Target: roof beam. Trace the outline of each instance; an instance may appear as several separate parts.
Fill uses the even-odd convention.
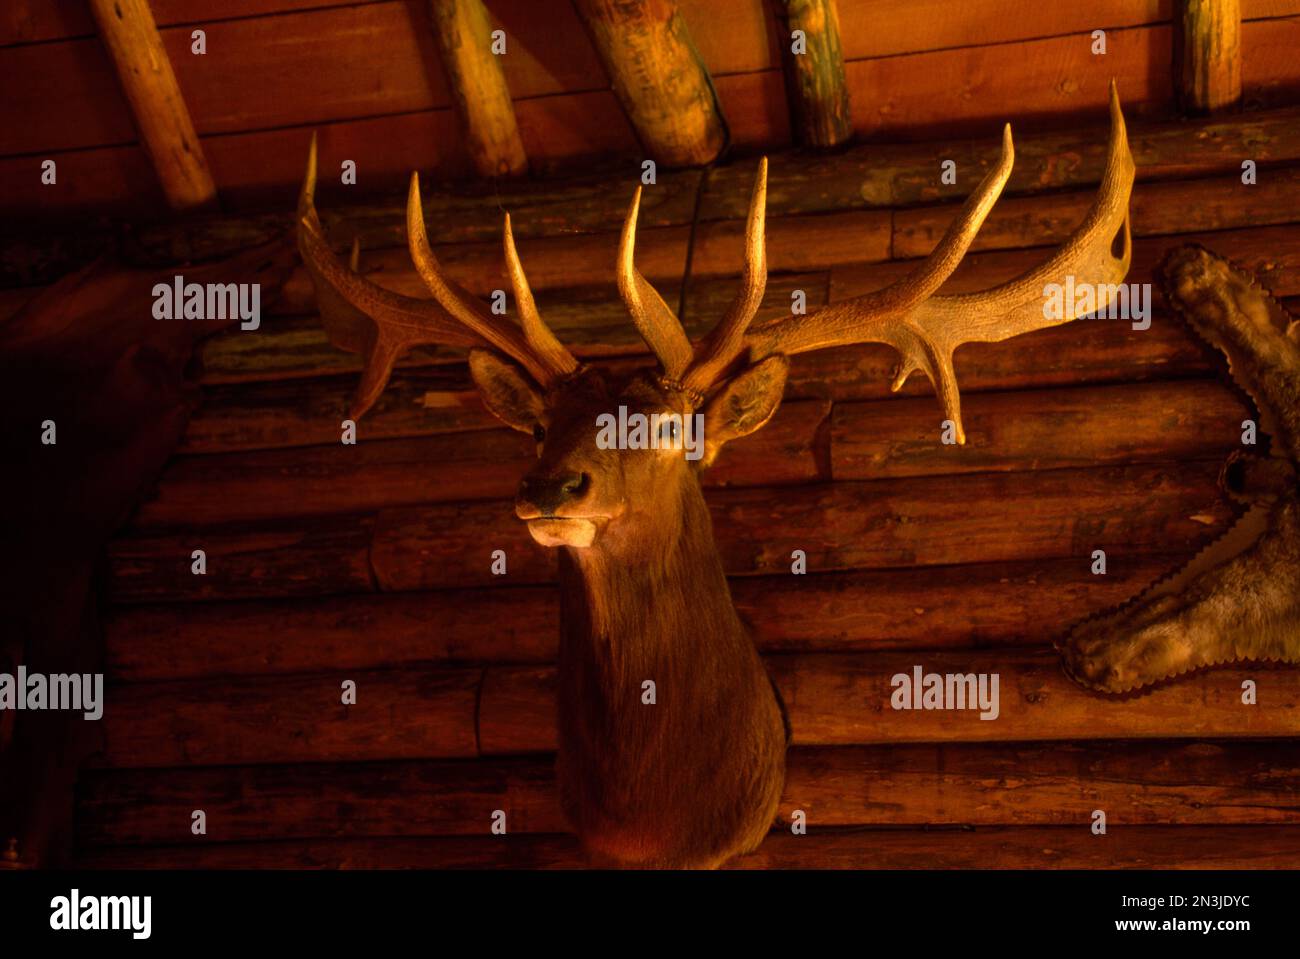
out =
[[[834,147],[849,140],[853,133],[848,87],[846,83],[836,0],[779,0],[778,9],[787,29],[787,38],[782,41],[785,52],[787,88],[797,137],[803,145],[820,148]]]
[[[469,149],[478,174],[485,177],[522,175],[528,171],[528,161],[499,55],[493,52],[492,24],[481,0],[430,0],[429,4],[434,30],[453,99],[467,135]]]
[[[1181,107],[1189,113],[1208,113],[1233,107],[1239,102],[1242,89],[1240,31],[1241,19],[1240,0],[1180,0],[1175,33],[1175,82]]]
[[[703,165],[715,160],[728,144],[727,128],[709,75],[695,48],[675,0],[573,0],[587,27],[594,45],[609,74],[613,87],[646,152],[655,160],[669,166]]]
[[[216,188],[147,0],[91,0],[90,4],[103,41],[110,54],[132,110],[139,133],[169,205],[177,212],[216,207]]]

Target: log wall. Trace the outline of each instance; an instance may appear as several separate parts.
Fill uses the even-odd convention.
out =
[[[940,410],[923,378],[889,394],[890,350],[868,346],[796,357],[782,410],[767,428],[727,449],[705,485],[733,595],[789,705],[795,739],[779,827],[744,867],[1295,867],[1300,861],[1295,791],[1300,771],[1300,672],[1244,666],[1203,673],[1125,700],[1093,696],[1066,680],[1050,644],[1072,623],[1122,602],[1189,559],[1230,525],[1236,513],[1215,482],[1251,404],[1224,380],[1224,363],[1156,301],[1147,331],[1120,320],[1084,320],[1007,343],[963,347],[955,357],[969,441],[961,450],[936,443]],[[301,270],[256,333],[233,331],[207,340],[198,356],[203,400],[162,478],[105,556],[108,691],[102,753],[82,777],[76,831],[86,865],[564,867],[583,862],[556,806],[551,764],[557,612],[553,554],[534,546],[508,505],[530,445],[484,412],[457,351],[421,350],[407,356],[352,447],[338,444],[338,426],[357,378],[356,358],[328,347]],[[857,146],[829,156],[773,155],[769,183],[770,280],[762,315],[780,315],[802,290],[811,309],[889,283],[922,257],[996,154],[992,138]],[[1138,91],[1129,125],[1136,163],[1133,282],[1145,282],[1166,248],[1195,240],[1253,270],[1279,298],[1300,298],[1300,114],[1295,106],[1185,124],[1146,117]],[[508,206],[540,308],[578,355],[622,367],[645,361],[612,283],[615,240],[634,172],[428,195],[426,215],[446,268],[479,296],[503,286],[497,217]],[[1072,53],[1044,24],[1045,4],[984,22],[956,52],[941,40],[956,27],[938,3],[924,39],[896,5],[840,3],[848,82],[910,91],[901,70],[925,74],[947,57],[996,74],[992,51],[1021,46],[1027,74],[956,121],[1063,109],[1035,78]],[[1079,90],[1086,123],[1017,133],[1017,170],[949,291],[993,286],[1035,264],[1079,222],[1100,174],[1105,112]],[[699,333],[734,294],[751,161],[667,174],[644,197],[638,264]],[[745,86],[779,81],[780,52],[750,16],[741,3],[696,37],[737,135]],[[405,250],[398,200],[343,206],[322,190],[322,219],[340,251],[360,235],[363,271],[391,289],[420,292]],[[284,228],[287,211],[136,230],[128,255],[153,264],[216,256]],[[889,709],[890,677],[920,664],[930,671],[999,673],[1001,717]],[[221,27],[229,37],[302,18],[350,17],[370,32],[403,5],[240,0]],[[12,312],[80,252],[71,243],[22,238],[3,247],[1,309]],[[1155,75],[1138,37],[1168,33],[1169,3],[1106,4],[1114,70],[1138,79]],[[86,29],[71,12],[55,18],[42,4],[24,20],[0,21],[0,68],[36,42],[56,57]],[[248,147],[245,127],[281,119],[204,113],[201,86],[177,66],[220,183],[220,142]],[[604,97],[521,59],[508,82],[537,103]],[[425,137],[445,111],[425,70],[420,81],[388,77]],[[1294,27],[1287,3],[1244,2],[1243,46]],[[891,116],[947,109],[919,88],[860,118],[871,129],[893,130]],[[1246,96],[1282,97],[1280,60],[1246,54]],[[324,97],[317,118],[344,137],[388,128]],[[185,3],[154,1],[163,37],[186,17]],[[1092,17],[1055,13],[1054,28],[1087,37]],[[65,139],[69,159],[119,149]],[[420,159],[399,137],[387,141],[396,165]],[[524,23],[524,5],[488,4],[495,16]],[[494,809],[508,811],[508,837],[487,834]],[[491,574],[490,550],[508,553],[508,576]],[[808,814],[809,836],[789,834],[793,810]],[[943,158],[958,161],[958,183],[938,181]],[[808,575],[790,575],[792,550],[807,552]],[[1241,184],[1241,160],[1259,163],[1258,184]],[[1091,574],[1091,551],[1107,550],[1107,575]],[[1259,684],[1259,705],[1241,705],[1244,680]],[[1108,835],[1091,835],[1091,813],[1107,811]],[[192,549],[206,550],[208,574],[191,574]],[[208,835],[192,836],[190,814],[207,812]],[[357,683],[357,705],[339,704],[346,680]],[[106,109],[97,136],[119,136]],[[373,95],[362,82],[333,97]]]

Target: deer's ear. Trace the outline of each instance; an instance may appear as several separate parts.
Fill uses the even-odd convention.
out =
[[[709,465],[723,445],[733,439],[752,433],[767,423],[779,406],[783,394],[789,363],[785,356],[778,354],[769,357],[747,368],[728,382],[706,405],[704,413],[705,465]]]
[[[469,366],[472,377],[487,408],[506,424],[519,431],[531,433],[542,418],[544,411],[544,400],[527,375],[520,367],[488,350],[472,349],[469,354]]]

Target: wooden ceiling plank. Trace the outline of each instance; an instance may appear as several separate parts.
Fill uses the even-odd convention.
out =
[[[159,34],[147,0],[92,0],[91,6],[104,43],[110,53],[136,121],[143,142],[170,207],[176,211],[194,211],[216,207],[216,188],[192,121]]]

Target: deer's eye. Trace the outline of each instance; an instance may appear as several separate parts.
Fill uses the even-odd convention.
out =
[[[663,422],[660,427],[660,443],[675,446],[679,440],[680,432],[680,427],[677,421],[672,419],[668,419]]]
[[[544,426],[539,423],[534,426],[533,431],[533,436],[536,442],[540,444],[545,440],[546,434],[546,430]]]

